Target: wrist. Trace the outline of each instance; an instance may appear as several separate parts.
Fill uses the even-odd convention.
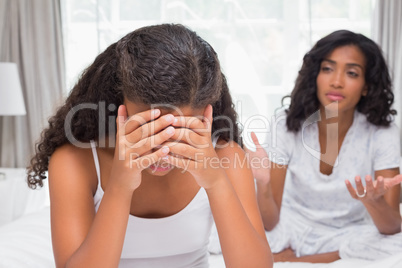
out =
[[[269,194],[267,195],[271,195],[271,185],[269,180],[268,182],[262,181],[264,182],[260,181],[256,181],[257,192],[264,193],[264,195]]]
[[[261,182],[257,181],[256,184],[256,190],[257,198],[263,197],[262,198],[265,200],[271,200],[273,197],[271,186],[270,182]]]
[[[255,178],[257,188],[258,187],[260,187],[265,188],[269,186],[270,186],[270,182],[269,178],[267,179]]]
[[[105,190],[105,194],[107,192],[111,194],[126,196],[131,198],[132,194],[136,190],[129,187],[125,187],[124,185],[120,185],[116,183],[111,182],[106,186]]]
[[[231,185],[227,177],[226,178],[226,174],[222,174],[218,176],[217,176],[213,184],[212,184],[208,187],[204,187],[204,188],[208,195],[210,194],[214,194],[215,192],[219,192],[218,193],[223,189],[227,189],[229,183]]]

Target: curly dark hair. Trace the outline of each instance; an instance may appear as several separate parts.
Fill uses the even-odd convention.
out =
[[[378,45],[368,38],[363,35],[346,30],[338,30],[326,36],[318,41],[315,45],[303,58],[303,64],[300,70],[293,90],[290,96],[285,96],[282,100],[282,105],[285,98],[290,98],[290,106],[286,110],[287,114],[287,118],[286,122],[288,130],[295,132],[299,131],[304,120],[319,109],[319,101],[317,95],[317,89],[316,80],[320,70],[320,66],[323,59],[331,53],[336,48],[349,45],[357,46],[363,53],[366,61],[365,82],[367,86],[367,96],[362,96],[357,105],[357,110],[366,116],[367,120],[371,123],[378,126],[389,126],[393,119],[393,115],[396,115],[396,111],[391,108],[394,98],[391,81],[386,62]]]
[[[71,137],[82,143],[88,144],[89,141],[116,134],[107,127],[102,130],[102,126],[114,126],[117,113],[116,107],[122,104],[125,98],[133,102],[148,104],[166,104],[178,107],[189,106],[193,108],[202,108],[211,103],[213,110],[212,135],[219,133],[219,137],[227,141],[233,140],[241,145],[240,130],[237,124],[237,116],[225,77],[221,70],[217,54],[211,46],[193,31],[182,25],[174,24],[161,24],[138,29],[128,34],[117,42],[109,46],[104,52],[97,56],[94,62],[85,70],[63,105],[58,110],[49,120],[49,126],[42,132],[40,141],[36,145],[36,153],[31,160],[28,170],[28,184],[32,189],[43,185],[42,180],[46,178],[45,173],[48,169],[49,159],[57,148],[71,141]],[[104,114],[99,113],[102,104]]]

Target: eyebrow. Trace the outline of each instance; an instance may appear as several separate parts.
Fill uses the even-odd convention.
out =
[[[363,71],[364,69],[360,64],[354,63],[348,63],[345,65],[352,67],[358,67],[362,69]],[[323,59],[323,61],[326,61],[332,64],[336,64],[336,62],[332,60],[328,59]]]

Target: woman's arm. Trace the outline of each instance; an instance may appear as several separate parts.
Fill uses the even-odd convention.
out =
[[[375,199],[368,198],[362,201],[372,218],[380,233],[385,234],[393,234],[397,233],[401,231],[401,218],[399,209],[400,191],[400,183],[396,184],[398,185],[393,186],[385,192],[385,194]],[[380,180],[387,180],[383,178],[393,178],[399,174],[399,167],[394,169],[386,170],[375,171],[375,176],[377,179],[377,185]],[[368,188],[366,191],[370,191]]]
[[[238,144],[232,141],[227,143],[223,141],[218,142],[216,150],[212,144],[211,136],[212,118],[212,106],[208,105],[204,111],[204,119],[181,116],[175,122],[176,132],[172,137],[175,141],[166,144],[170,147],[172,154],[168,158],[169,163],[187,171],[192,175],[199,186],[205,188],[217,229],[226,266],[231,267],[273,267],[273,258],[265,234],[258,208],[253,177],[244,152]]]
[[[273,262],[271,252],[265,234],[255,194],[255,186],[251,170],[246,160],[244,151],[235,142],[229,142],[228,146],[222,149],[217,149],[217,154],[221,161],[221,165],[225,171],[220,178],[216,178],[219,182],[207,191],[219,236],[223,255],[226,263],[227,267],[272,267]]]
[[[279,218],[284,186],[287,169],[287,165],[280,165],[268,160],[268,156],[266,152],[259,142],[257,137],[253,131],[251,135],[253,141],[256,147],[256,151],[252,151],[246,148],[245,149],[248,155],[248,159],[251,165],[253,175],[256,180],[258,205],[265,229],[269,231],[275,227],[279,221]]]
[[[270,179],[268,183],[261,180],[256,179],[257,191],[257,197],[260,213],[261,213],[265,229],[269,231],[273,229],[278,223],[280,219],[280,212],[283,194],[284,188],[285,179],[287,170],[287,166],[277,164],[273,162],[270,162],[271,169],[270,170]]]
[[[401,231],[401,218],[399,209],[400,187],[400,183],[402,180],[402,175],[399,175],[399,168],[393,168],[395,169],[381,170],[375,172],[376,181],[373,182],[371,176],[366,176],[366,187],[364,188],[360,177],[355,177],[356,185],[356,189],[351,186],[350,181],[345,182],[352,197],[359,200],[363,203],[380,233],[389,235],[397,233]],[[361,195],[365,192],[364,197],[358,197],[357,192]]]
[[[97,214],[95,215],[93,195],[96,188],[96,174],[92,156],[90,151],[76,148],[69,144],[58,149],[51,158],[49,166],[49,181],[51,208],[51,221],[53,248],[55,260],[57,267],[117,267],[119,262],[130,208],[131,194],[111,189],[106,190]]]

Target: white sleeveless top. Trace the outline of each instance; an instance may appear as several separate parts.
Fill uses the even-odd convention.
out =
[[[207,195],[204,188],[201,188],[191,202],[181,211],[173,215],[162,218],[142,218],[131,215],[129,217],[119,268],[120,267],[178,267],[208,267],[208,245],[213,219]],[[99,161],[97,155],[95,142],[91,140],[91,144],[98,180],[98,186],[94,198],[95,210],[98,211],[104,192],[101,186]]]

